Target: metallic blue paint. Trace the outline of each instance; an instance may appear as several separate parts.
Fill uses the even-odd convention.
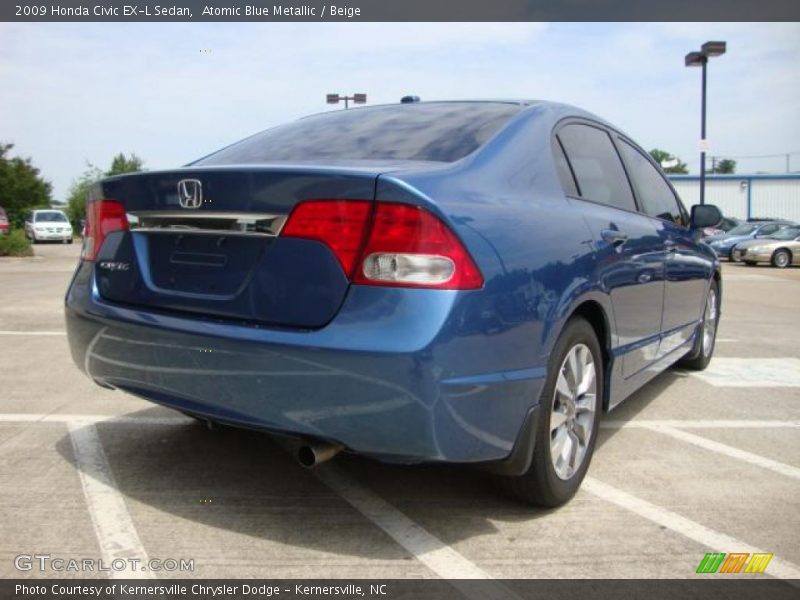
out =
[[[551,142],[554,129],[564,117],[599,120],[575,107],[535,102],[524,109],[479,150],[455,163],[405,163],[335,167],[271,165],[211,169],[212,177],[228,177],[231,185],[288,190],[291,198],[280,207],[266,193],[253,196],[286,213],[302,197],[318,197],[327,175],[337,179],[327,197],[348,197],[369,187],[375,200],[417,204],[435,213],[453,228],[471,254],[486,280],[482,290],[450,291],[359,286],[338,280],[326,248],[305,240],[278,240],[242,268],[258,275],[262,269],[273,269],[273,278],[291,275],[295,257],[307,252],[319,253],[303,270],[329,279],[327,297],[310,299],[302,293],[303,277],[262,307],[258,293],[241,302],[232,286],[213,297],[156,295],[146,259],[141,278],[132,284],[134,303],[102,289],[104,278],[92,262],[81,262],[66,297],[67,326],[74,361],[94,380],[181,410],[238,425],[339,442],[354,451],[392,461],[488,462],[509,457],[530,408],[536,406],[546,377],[550,352],[563,326],[576,311],[599,311],[607,335],[601,341],[607,353],[605,407],[612,407],[692,348],[707,287],[720,266],[713,252],[688,229],[637,213],[565,196],[555,169]],[[98,199],[127,186],[138,191],[140,198],[157,188],[160,175],[171,180],[210,170],[187,168],[174,172],[109,179],[93,192]],[[143,262],[147,244],[132,231],[104,244],[103,257],[116,258],[127,243],[128,260]],[[627,231],[631,239],[619,249],[602,240],[598,232],[608,228]],[[284,257],[268,260],[278,244],[294,243]],[[234,195],[217,196],[222,203]]]

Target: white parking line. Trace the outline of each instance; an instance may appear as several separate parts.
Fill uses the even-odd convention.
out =
[[[110,467],[101,444],[95,424],[89,421],[85,422],[74,420],[67,423],[75,455],[78,472],[95,532],[105,563],[112,567],[111,578],[149,578],[152,572],[135,569],[129,559],[137,559],[142,565],[148,561],[148,557],[128,512],[124,499],[118,490]],[[119,571],[115,565],[124,566]]]
[[[93,415],[21,414],[0,414],[0,422],[21,422],[64,423],[68,425],[78,464],[81,481],[104,558],[110,563],[116,558],[137,558],[144,562],[147,557],[121,495],[117,490],[111,470],[97,434],[96,423],[107,422],[170,425],[187,423],[188,419],[180,417],[172,418]],[[374,493],[329,463],[313,471],[318,478],[436,574],[445,579],[493,579],[489,574]],[[581,485],[583,490],[715,550],[760,553],[764,551],[588,476]],[[608,421],[600,424],[605,428],[643,428],[670,435],[696,445],[737,458],[795,478],[800,477],[800,469],[681,431],[675,428],[771,428],[800,427],[799,421],[745,420],[650,420],[634,422]],[[488,581],[481,586],[453,583],[463,594],[471,598],[518,598],[515,594],[497,582]],[[800,567],[775,556],[770,563],[768,574],[781,579],[800,579]],[[114,573],[114,577],[148,577],[149,572],[127,570]]]
[[[718,387],[800,387],[800,359],[794,358],[738,358],[716,357],[704,371],[694,371],[689,374],[698,378],[711,385]]]
[[[661,426],[685,429],[694,429],[698,428],[707,429],[769,428],[800,428],[800,420],[637,420],[633,421],[601,421],[600,427],[606,429],[633,428],[649,428]]]
[[[123,416],[21,413],[17,414],[0,414],[0,422],[64,423],[68,425],[75,449],[82,484],[100,545],[109,564],[115,558],[139,558],[146,561],[146,555],[126,508],[122,497],[117,490],[96,430],[96,423],[114,423],[160,425],[173,425],[191,422],[188,418],[158,418]],[[378,496],[332,465],[326,464],[314,470],[314,475],[381,529],[427,567],[443,578],[455,580],[478,579],[493,580],[490,575]],[[519,599],[512,591],[493,581],[488,581],[480,585],[453,583],[466,597],[478,599]],[[148,576],[145,572],[114,573],[116,577]]]
[[[581,489],[646,519],[695,541],[715,551],[726,552],[764,553],[765,551],[745,543],[737,539],[704,526],[669,510],[662,508],[588,476],[583,481]],[[775,556],[769,564],[767,574],[780,579],[800,580],[800,567]]]
[[[783,463],[746,451],[668,426],[660,425],[653,425],[645,428],[646,429],[664,434],[714,452],[738,459],[753,465],[796,479],[800,479],[800,468]]]
[[[11,336],[65,336],[67,332],[63,331],[20,331],[4,330],[0,331],[0,335]]]
[[[739,273],[737,274],[724,274],[723,283],[726,281],[748,281],[771,282],[794,282],[791,280],[768,275],[756,274]]]
[[[120,415],[62,414],[53,413],[49,414],[14,413],[0,414],[0,422],[16,422],[69,423],[92,423],[107,422],[131,424],[176,425],[191,423],[192,419],[180,416],[168,417],[155,417]]]
[[[381,529],[433,572],[445,579],[455,580],[478,579],[493,579],[490,575],[438,538],[430,533],[393,506],[331,464],[324,464],[312,471],[319,479]],[[497,582],[487,582],[479,586],[452,581],[453,585],[467,597],[479,599],[490,598],[518,598],[515,594]]]

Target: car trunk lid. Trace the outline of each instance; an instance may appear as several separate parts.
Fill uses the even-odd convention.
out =
[[[350,281],[328,246],[313,240],[278,236],[292,208],[305,199],[355,199],[373,202],[376,178],[386,167],[299,167],[277,166],[241,167],[225,166],[132,174],[103,180],[92,191],[91,200],[112,199],[122,204],[130,229],[109,233],[95,258],[95,276],[99,297],[110,302],[207,318],[231,319],[259,324],[306,328],[320,328],[334,317],[345,296]]]

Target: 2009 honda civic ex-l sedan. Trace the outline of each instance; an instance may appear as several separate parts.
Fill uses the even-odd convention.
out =
[[[521,498],[550,507],[567,501],[576,491],[588,467],[596,440],[599,417],[676,360],[702,370],[712,356],[720,303],[720,267],[714,251],[698,240],[700,229],[718,224],[721,215],[714,206],[694,207],[691,218],[649,155],[611,125],[577,108],[545,102],[440,102],[391,105],[325,113],[262,132],[175,170],[132,174],[104,179],[90,190],[84,251],[66,298],[68,332],[75,363],[97,382],[210,421],[286,434],[300,439],[298,458],[308,466],[343,449],[391,462],[484,463]]]

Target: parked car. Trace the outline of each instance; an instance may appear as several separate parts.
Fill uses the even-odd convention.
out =
[[[9,233],[10,227],[8,217],[6,211],[0,206],[0,235],[5,235]]]
[[[796,224],[789,221],[768,221],[764,222],[748,222],[740,224],[724,234],[709,237],[704,240],[709,244],[719,257],[734,260],[733,254],[733,250],[736,245],[747,240],[759,238],[765,238],[788,226]]]
[[[739,219],[731,217],[723,217],[722,221],[715,227],[705,228],[702,232],[703,237],[717,236],[726,233],[743,222]]]
[[[73,240],[73,232],[72,227],[66,215],[63,211],[54,209],[42,209],[31,211],[26,218],[24,225],[26,236],[34,243],[45,241],[58,241],[71,244]]]
[[[696,239],[696,232],[721,221],[716,206],[695,206],[689,214],[651,156],[614,126],[578,108],[545,102],[435,102],[370,107],[322,114],[262,132],[178,169],[115,176],[96,183],[89,194],[86,243],[66,300],[67,329],[75,364],[97,382],[210,421],[296,436],[298,461],[310,467],[344,449],[390,462],[444,462],[484,465],[520,498],[545,506],[561,505],[575,493],[587,470],[596,443],[599,417],[679,359],[687,368],[704,369],[713,356],[721,296],[720,263],[710,247]]]
[[[734,250],[734,260],[744,262],[749,265],[766,262],[775,267],[784,268],[793,264],[800,264],[800,227],[787,227],[766,238],[750,240],[738,244]]]

